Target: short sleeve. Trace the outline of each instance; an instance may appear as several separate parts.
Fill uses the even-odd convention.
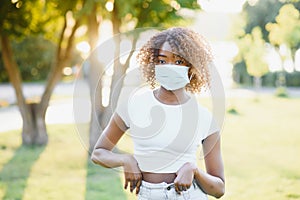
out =
[[[207,137],[208,136],[212,134],[220,131],[220,128],[216,120],[210,112],[209,111],[210,119],[210,127],[208,133]]]
[[[121,98],[121,99],[119,98],[115,112],[116,113],[119,115],[124,122],[127,127],[130,127],[130,123],[128,111],[128,99],[124,98],[126,99]]]
[[[212,134],[217,132],[221,130],[220,129],[219,126],[217,122],[214,118],[211,112],[206,108],[202,107],[200,110],[200,113],[199,130],[201,134],[201,138],[199,142],[201,142],[206,138]]]

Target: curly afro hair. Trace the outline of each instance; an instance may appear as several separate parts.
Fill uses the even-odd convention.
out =
[[[149,84],[153,90],[156,84],[155,73],[155,65],[157,61],[159,50],[165,42],[169,43],[172,50],[172,53],[177,55],[184,59],[188,64],[189,70],[188,74],[191,78],[190,83],[186,85],[186,90],[195,93],[200,93],[202,88],[209,87],[210,83],[210,76],[209,72],[208,65],[213,59],[210,46],[203,36],[189,29],[185,28],[179,28],[171,28],[158,33],[152,37],[150,39],[139,51],[137,55],[137,60],[140,65],[140,67],[143,76],[148,84]]]

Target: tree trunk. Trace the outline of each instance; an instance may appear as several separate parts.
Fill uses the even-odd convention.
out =
[[[103,72],[103,66],[98,62],[97,58],[97,54],[98,53],[94,52],[90,55],[89,59],[90,63],[89,78],[90,95],[91,105],[91,117],[89,133],[90,133],[89,140],[89,151],[91,152],[93,149],[95,145],[98,138],[102,132],[104,126],[100,124],[100,120],[102,116],[104,108],[102,104],[102,87],[101,80],[99,80]]]
[[[261,88],[262,82],[261,77],[255,76],[254,76],[254,85],[256,90],[259,91]]]
[[[110,95],[111,104],[112,106],[111,106],[113,110],[116,108],[112,107],[116,105],[119,98],[122,88],[124,84],[124,79],[126,75],[126,70],[128,69],[130,62],[132,56],[136,48],[137,38],[138,40],[138,35],[134,35],[133,39],[132,40],[132,47],[130,52],[129,53],[125,63],[122,65],[119,61],[119,58],[115,58],[119,62],[115,62],[114,68],[114,72],[111,85],[112,91]],[[116,45],[119,49],[121,47],[117,45]],[[120,53],[120,49],[118,53],[120,54]],[[121,52],[122,55],[124,53],[122,52]],[[122,41],[118,41],[119,43]]]
[[[278,72],[278,74],[276,82],[276,86],[279,88],[287,87],[286,86],[286,77],[284,69],[282,69],[282,70]]]
[[[112,14],[112,19],[114,39],[115,44],[114,61],[114,72],[110,88],[111,88],[109,101],[109,105],[105,108],[102,104],[102,84],[100,78],[104,72],[104,68],[98,63],[97,58],[96,52],[93,52],[90,56],[90,85],[92,110],[91,114],[89,148],[90,152],[92,151],[96,142],[103,130],[106,126],[110,118],[118,99],[123,85],[124,77],[126,70],[129,65],[129,61],[133,54],[136,47],[137,38],[134,37],[132,46],[132,50],[129,55],[125,64],[123,66],[120,62],[120,45],[121,39],[119,34],[119,30],[121,23],[120,19],[118,17],[118,9],[115,4]],[[91,15],[89,19],[89,25],[90,39],[92,35],[96,35],[95,27],[97,31],[99,26],[96,26],[96,15]],[[91,43],[95,43],[95,41],[88,41]]]
[[[121,36],[119,32],[120,24],[121,23],[119,19],[118,18],[118,13],[117,6],[114,6],[114,10],[112,11],[112,15],[113,35],[113,40],[115,48],[114,51],[113,64],[113,68],[114,70],[112,78],[110,87],[109,102],[108,106],[105,108],[100,120],[102,121],[100,123],[106,126],[112,114],[113,109],[111,105],[115,105],[117,104],[111,102],[117,102],[118,94],[120,92],[119,89],[120,81],[122,84],[123,80],[121,79],[125,78],[121,75],[125,74],[126,69],[124,69],[120,62],[120,50]]]
[[[22,144],[27,145],[35,145],[33,144],[42,145],[47,144],[48,138],[46,127],[45,118],[46,112],[51,96],[56,84],[61,78],[61,73],[62,69],[70,59],[71,55],[71,51],[73,47],[73,43],[76,31],[79,26],[79,20],[76,20],[75,24],[70,35],[67,39],[67,47],[62,52],[62,43],[64,38],[64,34],[66,29],[66,21],[67,17],[65,15],[65,24],[62,30],[60,40],[58,47],[56,61],[52,67],[51,71],[49,75],[46,87],[41,99],[40,103],[27,104],[21,87],[22,81],[21,75],[16,62],[13,59],[13,54],[12,49],[7,36],[1,35],[1,42],[3,58],[5,67],[8,72],[10,80],[14,88],[17,99],[18,107],[19,107],[23,122],[22,137]]]
[[[48,142],[48,138],[45,120],[45,117],[41,115],[38,109],[39,104],[35,103],[30,103],[28,104],[27,104],[29,111],[28,115],[31,115],[31,117],[25,118],[23,119],[22,140],[24,144],[29,145],[43,145],[47,143]]]
[[[23,122],[22,137],[22,145],[33,145],[35,144],[42,145],[46,144],[48,140],[45,123],[44,116],[41,116],[37,110],[37,104],[27,104],[24,96],[21,84],[22,84],[22,80],[21,75],[16,62],[13,59],[13,54],[11,46],[9,40],[7,36],[1,36],[1,42],[2,50],[4,65],[8,73],[10,81],[14,88],[18,105]]]
[[[91,53],[88,59],[89,63],[89,85],[90,89],[91,111],[91,119],[89,129],[89,152],[92,151],[98,138],[102,131],[102,127],[99,122],[100,122],[101,116],[103,111],[102,100],[102,92],[101,94],[102,84],[100,80],[99,82],[99,78],[102,75],[104,67],[98,62],[96,45],[97,43],[99,33],[98,31],[100,23],[97,19],[96,5],[94,5],[93,9],[88,18],[88,28],[89,44],[91,48]]]

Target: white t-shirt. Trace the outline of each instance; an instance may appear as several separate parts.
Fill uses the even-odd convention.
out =
[[[191,162],[196,163],[196,153],[197,149],[203,140],[211,134],[220,131],[210,112],[198,103],[195,96],[191,95],[189,100],[183,104],[177,105],[168,105],[163,103],[156,99],[151,89],[141,89],[130,94],[128,99],[123,99],[119,100],[116,110],[116,112],[122,119],[129,128],[129,132],[132,138],[134,145],[134,156],[138,163],[140,169],[145,172],[162,173],[176,173],[180,167],[187,162]]]

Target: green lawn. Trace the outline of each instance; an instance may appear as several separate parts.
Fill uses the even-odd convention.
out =
[[[226,185],[226,195],[221,199],[228,200],[273,200],[300,199],[300,118],[300,99],[267,97],[262,97],[258,100],[246,98],[232,99],[227,99],[227,105],[233,106],[239,114],[226,114],[225,122],[222,134],[222,148],[225,165]],[[74,125],[52,125],[48,127],[49,133],[49,144],[44,147],[21,147],[20,135],[19,131],[0,133],[0,199],[4,200],[61,200],[70,199],[75,200],[79,199],[96,200],[134,199],[134,196],[122,190],[123,175],[116,170],[111,170],[96,166],[89,161],[89,155],[81,143]],[[126,151],[131,151],[129,138],[123,138],[120,144],[121,148]]]
[[[90,162],[88,154],[82,145],[73,125],[52,125],[48,127],[50,140],[46,147],[24,147],[20,146],[20,138],[19,131],[12,131],[0,134],[0,199],[7,200],[63,200],[67,199],[78,200],[84,200],[105,199],[109,200],[112,194],[117,199],[126,199],[125,194],[123,193],[119,175],[115,170],[106,169],[96,166]]]
[[[300,199],[300,129],[299,125],[300,121],[300,99],[290,99],[282,98],[264,97],[259,100],[247,99],[228,99],[229,103],[233,103],[239,113],[238,115],[227,114],[222,137],[223,141],[223,155],[225,164],[227,187],[224,199],[236,199],[243,200],[254,199],[269,200]]]

